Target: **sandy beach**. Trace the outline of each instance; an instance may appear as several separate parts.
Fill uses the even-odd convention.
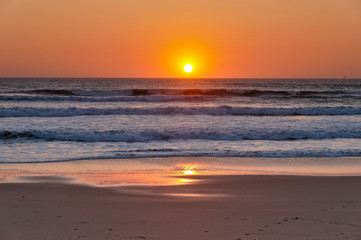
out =
[[[82,184],[67,183],[67,179],[59,177],[33,176],[33,181],[19,183],[7,182],[0,184],[0,239],[14,240],[47,239],[196,239],[243,239],[361,239],[361,177],[352,177],[348,176],[336,177],[241,175],[192,175],[173,177],[185,179],[186,184],[172,185],[128,185],[112,187],[98,187]]]
[[[67,1],[61,0],[0,0],[0,240],[282,240],[361,240],[361,0],[314,0],[310,1],[266,0],[184,0],[180,1],[88,0]]]

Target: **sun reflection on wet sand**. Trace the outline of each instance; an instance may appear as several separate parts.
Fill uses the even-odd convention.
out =
[[[60,183],[66,178],[68,178],[67,183],[79,183],[102,187],[113,186],[136,185],[177,185],[194,184],[200,181],[201,176],[210,175],[242,175],[247,174],[270,175],[308,175],[327,176],[332,175],[336,176],[341,175],[360,175],[360,158],[318,158],[317,162],[310,158],[286,159],[224,158],[165,158],[143,159],[131,159],[89,160],[64,162],[44,163],[34,163],[4,164],[0,164],[0,182],[15,182],[54,181],[58,178]],[[329,163],[326,168],[324,163]]]
[[[201,172],[195,170],[196,166],[194,165],[182,165],[181,170],[179,166],[177,166],[172,169],[144,170],[129,170],[111,169],[112,165],[108,166],[108,168],[104,168],[104,165],[96,166],[92,165],[92,168],[86,169],[75,168],[71,170],[69,163],[65,163],[62,168],[56,168],[55,164],[61,167],[62,163],[56,163],[54,164],[38,164],[30,166],[25,164],[16,165],[16,168],[6,170],[2,170],[2,182],[10,181],[11,182],[40,182],[55,181],[64,182],[63,179],[67,179],[67,183],[78,183],[92,185],[102,187],[112,186],[147,185],[175,185],[195,183],[199,179],[187,178],[186,176],[201,174]]]
[[[167,193],[169,194],[164,194],[168,196],[179,197],[196,197],[194,198],[199,197],[224,197],[228,195],[222,194],[207,194],[191,193]]]
[[[191,183],[196,181],[198,180],[193,179],[189,179],[181,178],[180,180],[179,178],[179,183],[182,184]]]
[[[184,173],[186,175],[193,175],[194,173],[194,171],[192,170],[185,170]]]
[[[193,175],[200,174],[200,173],[197,168],[200,167],[196,164],[177,164],[179,165],[175,167],[178,168],[182,169],[180,174],[183,175]]]

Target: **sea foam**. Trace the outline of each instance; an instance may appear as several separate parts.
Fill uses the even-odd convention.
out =
[[[172,115],[176,114],[191,115],[198,115],[202,114],[218,116],[230,115],[241,116],[249,115],[250,116],[299,116],[297,115],[310,116],[337,115],[361,115],[361,107],[309,107],[287,108],[281,108],[277,107],[273,108],[238,107],[228,106],[206,107],[186,107],[170,106],[166,107],[147,108],[143,107],[123,108],[78,108],[74,107],[66,108],[23,108],[19,107],[11,108],[0,108],[0,117],[63,117],[87,115]]]

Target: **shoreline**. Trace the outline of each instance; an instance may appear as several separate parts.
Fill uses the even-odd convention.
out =
[[[42,177],[42,181],[22,183],[0,183],[0,211],[3,215],[0,219],[0,238],[9,240],[48,239],[173,239],[177,240],[228,239],[241,240],[268,239],[272,240],[281,239],[361,239],[361,220],[359,216],[361,209],[361,177],[340,176],[336,177],[316,176],[230,175],[190,175],[172,177],[181,179],[185,178],[190,181],[176,185],[138,185],[98,187],[70,182],[60,178]]]
[[[361,157],[321,157],[311,158],[307,157],[301,158],[242,158],[230,157],[226,158],[214,157],[166,157],[162,158],[142,158],[120,159],[80,160],[75,161],[30,163],[4,163],[0,164],[0,183],[7,182],[27,182],[27,177],[44,176],[57,176],[70,178],[75,183],[91,184],[101,186],[122,185],[126,184],[165,185],[179,184],[173,176],[182,176],[194,174],[199,175],[276,175],[307,176],[361,176]]]

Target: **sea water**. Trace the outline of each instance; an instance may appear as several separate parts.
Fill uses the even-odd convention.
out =
[[[242,157],[274,158],[279,157],[336,157],[361,156],[361,79],[355,79],[51,79],[0,78],[0,163],[46,162],[100,159],[119,159],[161,157]]]

